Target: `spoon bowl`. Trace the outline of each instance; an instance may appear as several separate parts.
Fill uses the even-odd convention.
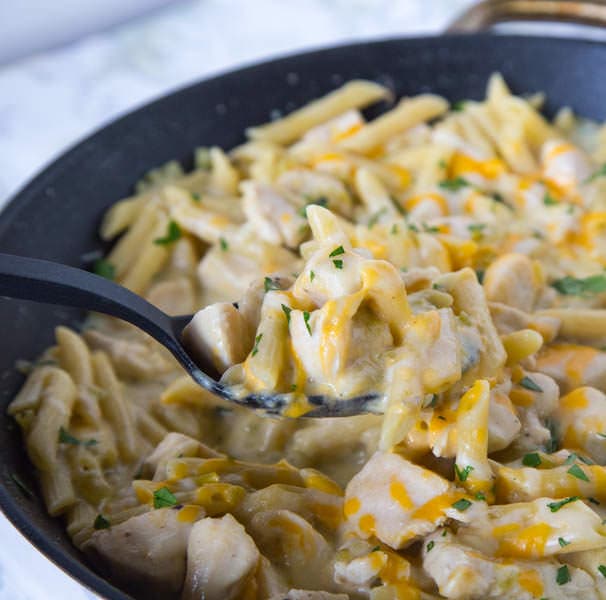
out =
[[[236,394],[233,389],[219,381],[219,375],[211,364],[198,364],[191,356],[181,341],[183,330],[194,316],[190,315],[171,317],[138,295],[110,280],[84,270],[44,260],[0,253],[0,296],[82,309],[106,314],[129,322],[148,334],[169,350],[195,382],[206,390],[227,400],[269,414],[279,414],[288,401],[287,395],[266,393]],[[307,396],[308,401],[315,408],[304,417],[348,416],[369,412],[371,402],[377,398],[377,394],[368,394],[345,400],[338,400],[322,395]]]

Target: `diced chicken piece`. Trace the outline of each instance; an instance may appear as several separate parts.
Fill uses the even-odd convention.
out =
[[[539,293],[544,284],[543,277],[538,264],[522,254],[504,254],[493,262],[486,271],[484,278],[483,285],[486,297],[489,301],[502,303],[525,312],[532,312]]]
[[[573,502],[568,505],[566,510],[551,511],[549,505],[558,501],[550,498],[539,498],[530,502],[489,506],[485,520],[474,521],[458,529],[457,537],[462,543],[491,556],[525,559],[537,559],[545,557],[582,551],[606,549],[606,528],[602,523],[601,517],[583,502]]]
[[[256,513],[251,520],[248,529],[262,552],[271,562],[282,570],[291,584],[304,589],[314,588],[333,592],[335,585],[332,576],[333,567],[332,562],[334,552],[323,536],[304,519],[288,510],[270,510]]]
[[[397,454],[376,453],[350,482],[346,489],[344,513],[354,532],[365,540],[373,535],[393,548],[400,548],[433,531],[448,518],[467,521],[476,511],[474,507],[479,507],[480,503],[472,503],[474,509],[459,511],[454,505],[466,496],[464,492],[459,492],[449,481],[430,471],[414,464]]]
[[[175,594],[181,589],[186,570],[186,550],[192,525],[191,521],[179,519],[179,510],[166,508],[152,511],[129,519],[121,524],[94,532],[83,548],[97,566],[106,573],[114,581],[121,582],[130,589],[145,594],[146,598],[162,599]]]
[[[556,414],[562,447],[583,450],[599,464],[606,465],[606,395],[597,389],[589,387],[581,387],[560,398],[559,405]]]
[[[138,342],[121,339],[100,332],[94,329],[88,329],[82,333],[92,350],[102,350],[108,353],[113,366],[119,376],[128,379],[147,379],[155,377],[172,369],[173,365],[158,352],[148,345]]]
[[[581,149],[568,142],[560,140],[550,140],[545,143],[541,149],[541,159],[543,174],[545,178],[552,181],[557,185],[567,190],[575,187],[584,182],[592,174],[592,168],[589,159]]]
[[[260,554],[253,540],[246,532],[243,526],[236,521],[230,513],[220,518],[206,518],[199,521],[192,527],[187,548],[187,572],[181,600],[239,600],[251,584],[260,559]]]
[[[143,478],[152,479],[156,481],[162,481],[166,479],[166,465],[167,461],[181,456],[188,457],[201,457],[206,458],[223,456],[221,454],[195,439],[181,433],[173,432],[169,432],[165,437],[156,447],[150,455],[144,461],[141,472]]]
[[[336,593],[332,593],[324,591],[303,590],[297,589],[291,589],[287,594],[279,594],[270,598],[269,600],[349,600],[349,596],[346,594]]]
[[[326,206],[329,210],[346,217],[351,215],[352,200],[345,186],[338,178],[326,173],[302,169],[294,169],[282,173],[277,181],[280,186],[301,197],[305,204],[320,203]]]
[[[239,310],[230,303],[223,302],[210,305],[197,312],[185,328],[182,335],[183,342],[194,359],[201,364],[211,363],[221,375],[232,365],[242,362],[250,351],[254,343],[253,334]]]
[[[558,570],[564,566],[555,560],[547,560],[528,562],[516,561],[509,559],[492,559],[467,546],[457,543],[451,533],[443,537],[440,533],[436,533],[424,544],[423,559],[423,567],[435,581],[442,596],[455,600],[534,600],[540,598],[548,598],[552,600],[598,600],[593,579],[583,570],[566,564],[566,572],[571,580],[561,585],[557,579],[567,579],[562,576],[558,578]]]
[[[602,390],[606,390],[606,353],[591,347],[571,344],[561,344],[557,343],[549,346],[541,351],[536,360],[536,370],[546,374],[556,380],[563,394],[582,386],[589,386]]]
[[[195,310],[194,292],[191,280],[185,277],[179,277],[179,278],[154,284],[150,289],[147,295],[148,301],[165,312],[170,315],[183,315],[190,314]]]
[[[268,184],[251,181],[246,181],[240,185],[243,192],[243,208],[249,223],[253,225],[264,240],[272,244],[285,245],[296,249],[308,233],[307,220],[301,213],[304,203],[298,204],[289,199],[286,192]]]

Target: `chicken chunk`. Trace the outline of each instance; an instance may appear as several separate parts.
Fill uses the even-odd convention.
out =
[[[192,528],[187,548],[187,572],[181,600],[235,600],[241,598],[252,581],[260,559],[260,554],[253,540],[244,529],[229,513],[221,518],[206,518],[199,521]]]
[[[459,511],[454,505],[465,496],[465,492],[459,492],[449,481],[430,471],[416,465],[396,454],[386,453],[376,453],[364,467],[350,482],[346,489],[344,512],[350,525],[357,535],[366,539],[373,535],[394,548],[402,548],[420,537],[428,534],[450,517],[459,520],[467,520],[476,510]],[[479,503],[471,503],[475,506]]]
[[[584,450],[593,460],[602,465],[606,464],[606,395],[597,389],[590,387],[581,387],[561,398],[556,414],[563,447],[570,448],[576,448]]]
[[[147,598],[161,599],[180,591],[186,571],[186,551],[192,523],[179,518],[179,510],[164,508],[133,517],[118,525],[94,532],[83,548],[97,566],[115,581],[120,581],[130,589],[145,593]]]
[[[238,309],[231,304],[223,302],[210,305],[197,312],[193,318],[183,331],[183,342],[193,356],[200,364],[211,363],[221,375],[231,366],[244,360],[253,345],[253,335],[246,321]]]

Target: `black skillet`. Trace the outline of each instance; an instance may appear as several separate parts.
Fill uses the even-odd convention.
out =
[[[96,234],[102,214],[114,201],[131,193],[133,182],[149,169],[176,157],[190,168],[194,146],[214,144],[229,148],[241,142],[245,127],[266,121],[275,109],[286,113],[354,78],[369,78],[389,85],[398,96],[432,91],[454,101],[467,98],[482,99],[489,74],[499,70],[516,93],[545,91],[548,98],[546,112],[551,115],[557,107],[567,105],[583,116],[606,120],[606,45],[572,40],[475,34],[440,36],[356,44],[287,57],[236,71],[190,86],[146,106],[109,125],[68,151],[18,193],[0,215],[0,251],[62,262],[74,266],[87,266],[83,257],[103,246]],[[2,409],[0,416],[0,506],[6,516],[38,549],[77,580],[108,600],[133,599],[96,574],[72,545],[60,520],[49,518],[40,499],[18,430]],[[2,299],[0,305],[3,344],[0,350],[0,401],[4,409],[24,380],[14,368],[17,359],[32,359],[53,342],[53,329],[59,323],[77,326],[83,315],[76,311]],[[483,27],[499,19],[516,17],[515,11],[523,4],[514,0],[499,0],[475,9],[467,19],[458,20],[458,29]],[[606,6],[594,0],[580,20],[606,25]],[[540,11],[559,9],[565,4],[555,0],[541,1],[531,17],[546,16]],[[31,499],[21,483],[35,491]]]

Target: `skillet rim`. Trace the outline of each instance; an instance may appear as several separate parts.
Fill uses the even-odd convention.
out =
[[[300,58],[318,61],[326,54],[351,50],[356,48],[388,46],[394,44],[411,45],[463,39],[470,43],[491,38],[495,43],[517,41],[523,44],[554,44],[586,49],[598,48],[606,54],[606,44],[600,41],[566,37],[484,33],[455,33],[409,36],[395,36],[317,47],[301,52],[297,51],[248,62],[238,68],[221,70],[216,74],[177,87],[168,92],[139,103],[105,122],[79,138],[46,162],[41,168],[10,196],[0,211],[0,241],[19,213],[32,205],[56,175],[69,168],[87,146],[101,137],[128,127],[131,119],[142,112],[156,108],[161,104],[209,83],[214,83],[227,77],[236,77],[241,74],[274,65],[278,66]],[[12,491],[6,484],[5,478],[0,478],[0,511],[24,538],[47,559],[84,588],[106,600],[133,600],[133,596],[113,585],[90,567],[82,553],[82,560],[78,560],[61,547],[54,544],[51,536],[33,526],[21,506],[23,495]],[[58,518],[47,515],[48,520]],[[6,465],[1,466],[6,471]]]

